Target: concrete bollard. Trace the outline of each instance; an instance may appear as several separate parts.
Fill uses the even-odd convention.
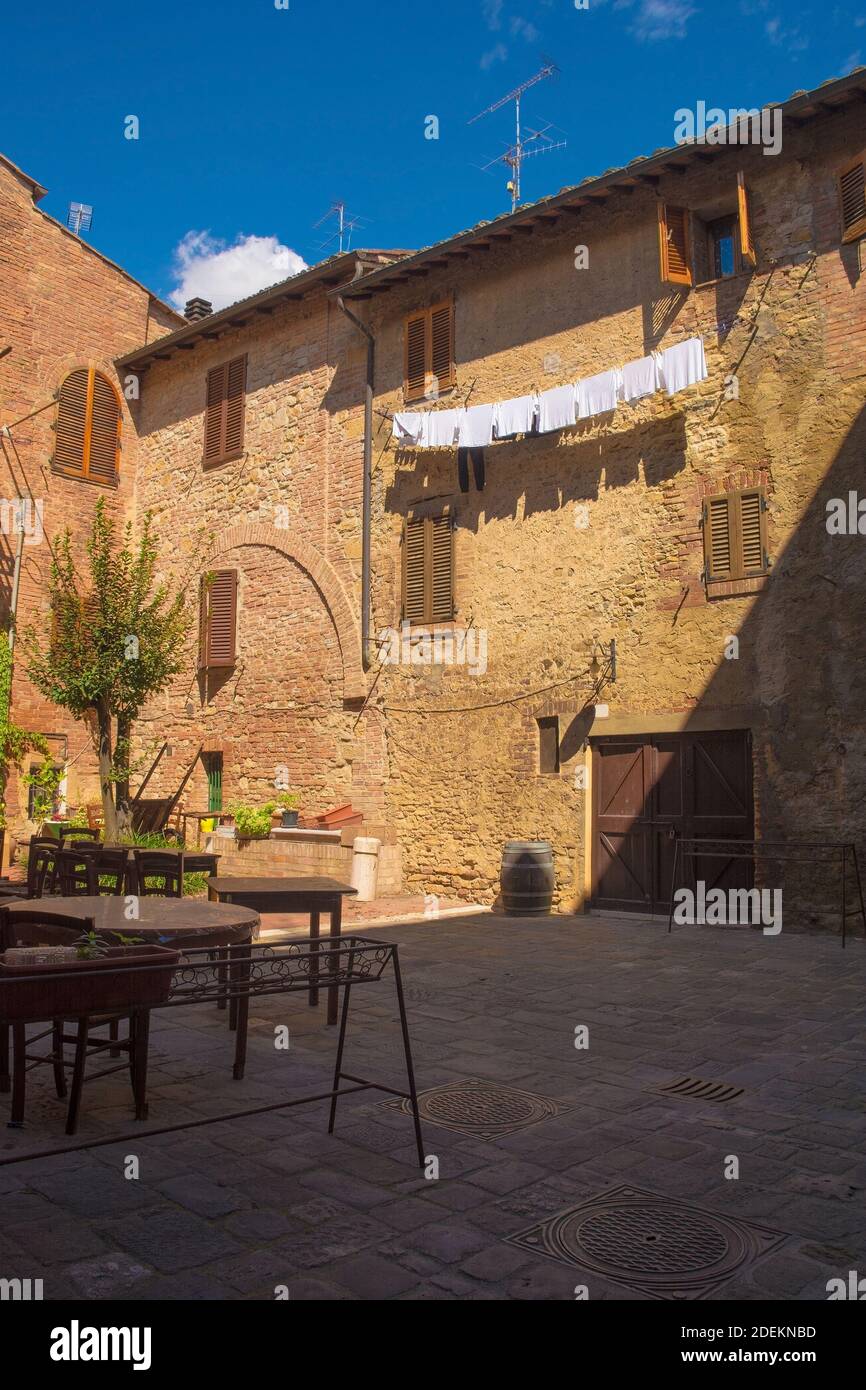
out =
[[[381,847],[381,840],[374,838],[358,837],[354,840],[351,879],[351,886],[356,888],[358,900],[367,902],[373,900],[376,896],[379,851]]]

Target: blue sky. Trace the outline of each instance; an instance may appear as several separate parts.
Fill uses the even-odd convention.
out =
[[[574,0],[438,0],[436,5],[388,0],[289,0],[287,10],[270,0],[156,0],[132,6],[94,0],[87,6],[45,0],[8,9],[3,19],[0,150],[50,189],[42,207],[62,219],[71,198],[94,205],[92,243],[164,297],[198,293],[228,303],[330,253],[314,224],[336,199],[366,220],[357,241],[368,246],[419,248],[509,208],[505,170],[482,173],[479,167],[502,152],[514,130],[510,107],[470,126],[467,121],[552,59],[562,72],[526,95],[524,116],[528,124],[550,124],[568,148],[526,161],[523,198],[528,201],[673,142],[674,111],[702,100],[725,109],[777,100],[866,63],[866,0],[591,0],[580,10]],[[139,139],[125,139],[125,117],[139,119]],[[439,140],[425,139],[425,119],[439,118]]]

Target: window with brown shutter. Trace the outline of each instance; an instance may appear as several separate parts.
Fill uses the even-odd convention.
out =
[[[744,172],[740,171],[738,175],[738,204],[739,248],[742,261],[754,269],[758,263],[754,244],[751,213],[751,201],[749,191],[746,185]]]
[[[404,396],[406,401],[432,398],[457,384],[454,362],[454,307],[452,299],[410,314],[406,319],[404,330]]]
[[[453,529],[451,516],[446,513],[435,516],[409,517],[404,524],[402,565],[402,617],[412,625],[427,625],[450,622],[454,615],[453,580]]]
[[[706,582],[740,580],[768,574],[769,566],[766,520],[767,501],[763,489],[749,489],[708,498],[704,504],[703,521]]]
[[[237,602],[238,574],[235,570],[213,572],[201,580],[199,639],[199,668],[205,669],[230,668],[236,663]]]
[[[55,446],[52,469],[63,476],[83,478],[105,485],[116,485],[118,475],[122,417],[120,399],[110,380],[92,367],[75,369],[64,381],[60,389],[55,427]]]
[[[843,243],[850,243],[866,237],[866,151],[859,158],[844,168],[839,175],[839,189]]]
[[[659,230],[660,274],[662,282],[680,286],[693,286],[691,257],[690,212],[686,209],[659,203],[658,208]]]
[[[210,369],[207,378],[204,441],[204,466],[212,466],[229,461],[239,456],[243,450],[247,359],[245,355]]]

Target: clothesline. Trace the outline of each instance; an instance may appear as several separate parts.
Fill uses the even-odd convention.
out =
[[[494,403],[436,411],[394,412],[392,434],[402,447],[429,448],[483,448],[496,441],[523,435],[542,434],[569,428],[581,421],[615,410],[621,403],[633,404],[664,388],[669,397],[708,378],[703,338],[696,337],[616,368],[563,386]]]

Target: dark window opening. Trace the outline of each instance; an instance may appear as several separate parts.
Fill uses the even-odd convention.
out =
[[[560,754],[559,721],[558,716],[538,718],[539,742],[539,771],[543,774],[557,774],[560,770]]]
[[[736,273],[736,219],[732,216],[718,219],[708,224],[708,233],[710,241],[710,253],[713,278],[718,279],[730,277]]]

